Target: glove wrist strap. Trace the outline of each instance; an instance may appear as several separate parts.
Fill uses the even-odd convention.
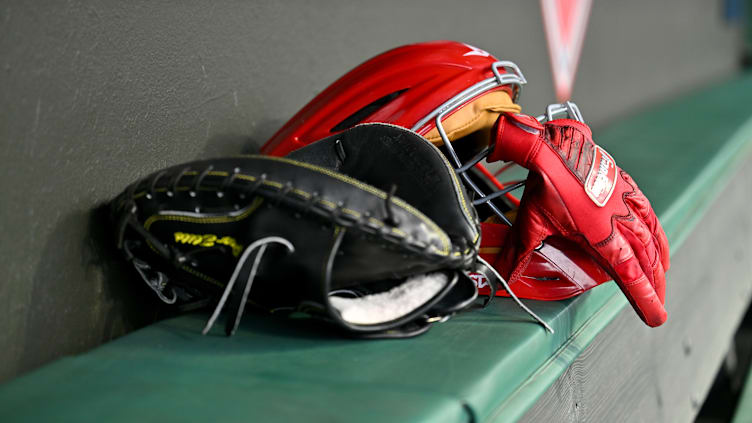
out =
[[[535,118],[526,115],[506,113],[500,116],[493,130],[492,134],[495,139],[495,144],[494,151],[489,155],[488,160],[493,161],[501,160],[506,161],[512,161],[526,168],[531,153],[539,142],[543,127]]]

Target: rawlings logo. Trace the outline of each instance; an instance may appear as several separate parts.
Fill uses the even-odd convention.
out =
[[[226,245],[232,249],[232,254],[237,257],[242,250],[242,246],[233,238],[228,236],[221,237],[221,238],[213,234],[195,234],[179,232],[174,232],[174,238],[175,242],[185,244],[204,247],[212,247],[218,244]]]
[[[587,194],[597,206],[602,207],[608,202],[614,190],[616,183],[616,169],[615,162],[609,154],[599,146],[595,146],[593,159],[591,168],[586,179],[584,187]]]
[[[471,56],[475,55],[484,57],[488,57],[489,53],[483,50],[473,46],[467,44],[463,44],[471,50],[462,55],[465,56]]]

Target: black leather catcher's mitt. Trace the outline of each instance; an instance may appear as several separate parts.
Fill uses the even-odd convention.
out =
[[[451,166],[437,148],[413,132],[390,125],[368,123],[294,152],[289,158],[250,156],[197,161],[164,169],[134,183],[111,203],[117,226],[119,246],[141,276],[164,303],[189,306],[217,305],[204,333],[209,330],[224,307],[228,309],[226,334],[235,332],[247,301],[268,310],[301,310],[329,321],[358,336],[394,337],[409,336],[424,332],[432,322],[440,321],[471,304],[478,293],[465,271],[475,267],[480,236],[477,218]]]

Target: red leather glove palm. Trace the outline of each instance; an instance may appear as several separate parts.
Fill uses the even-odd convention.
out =
[[[617,167],[610,155],[592,141],[592,135],[588,126],[578,121],[567,119],[554,120],[542,125],[535,118],[519,114],[502,114],[494,128],[496,140],[494,150],[488,159],[511,161],[531,170],[516,220],[496,268],[513,269],[507,277],[510,284],[518,279],[529,262],[532,253],[547,237],[560,236],[576,242],[593,256],[615,280],[638,314],[647,325],[654,327],[663,324],[668,316],[664,308],[665,284],[665,272],[669,267],[669,246],[664,232],[648,201],[628,174]]]

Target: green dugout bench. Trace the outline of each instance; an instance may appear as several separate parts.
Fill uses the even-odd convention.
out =
[[[752,285],[752,216],[748,216],[752,176],[749,152],[752,141],[752,77],[745,76],[649,109],[595,133],[595,137],[639,183],[663,223],[672,247],[672,267],[668,275],[667,300],[669,319],[666,325],[652,330],[641,323],[614,283],[604,284],[575,299],[557,302],[526,301],[529,306],[556,329],[552,336],[508,299],[496,299],[489,308],[461,314],[414,339],[365,341],[339,338],[318,324],[247,315],[235,337],[227,338],[217,329],[206,337],[199,334],[208,315],[192,314],[159,322],[81,355],[62,359],[0,386],[0,422],[33,421],[79,422],[86,421],[302,421],[457,422],[586,420],[603,421],[688,421],[697,413],[749,301]]]

